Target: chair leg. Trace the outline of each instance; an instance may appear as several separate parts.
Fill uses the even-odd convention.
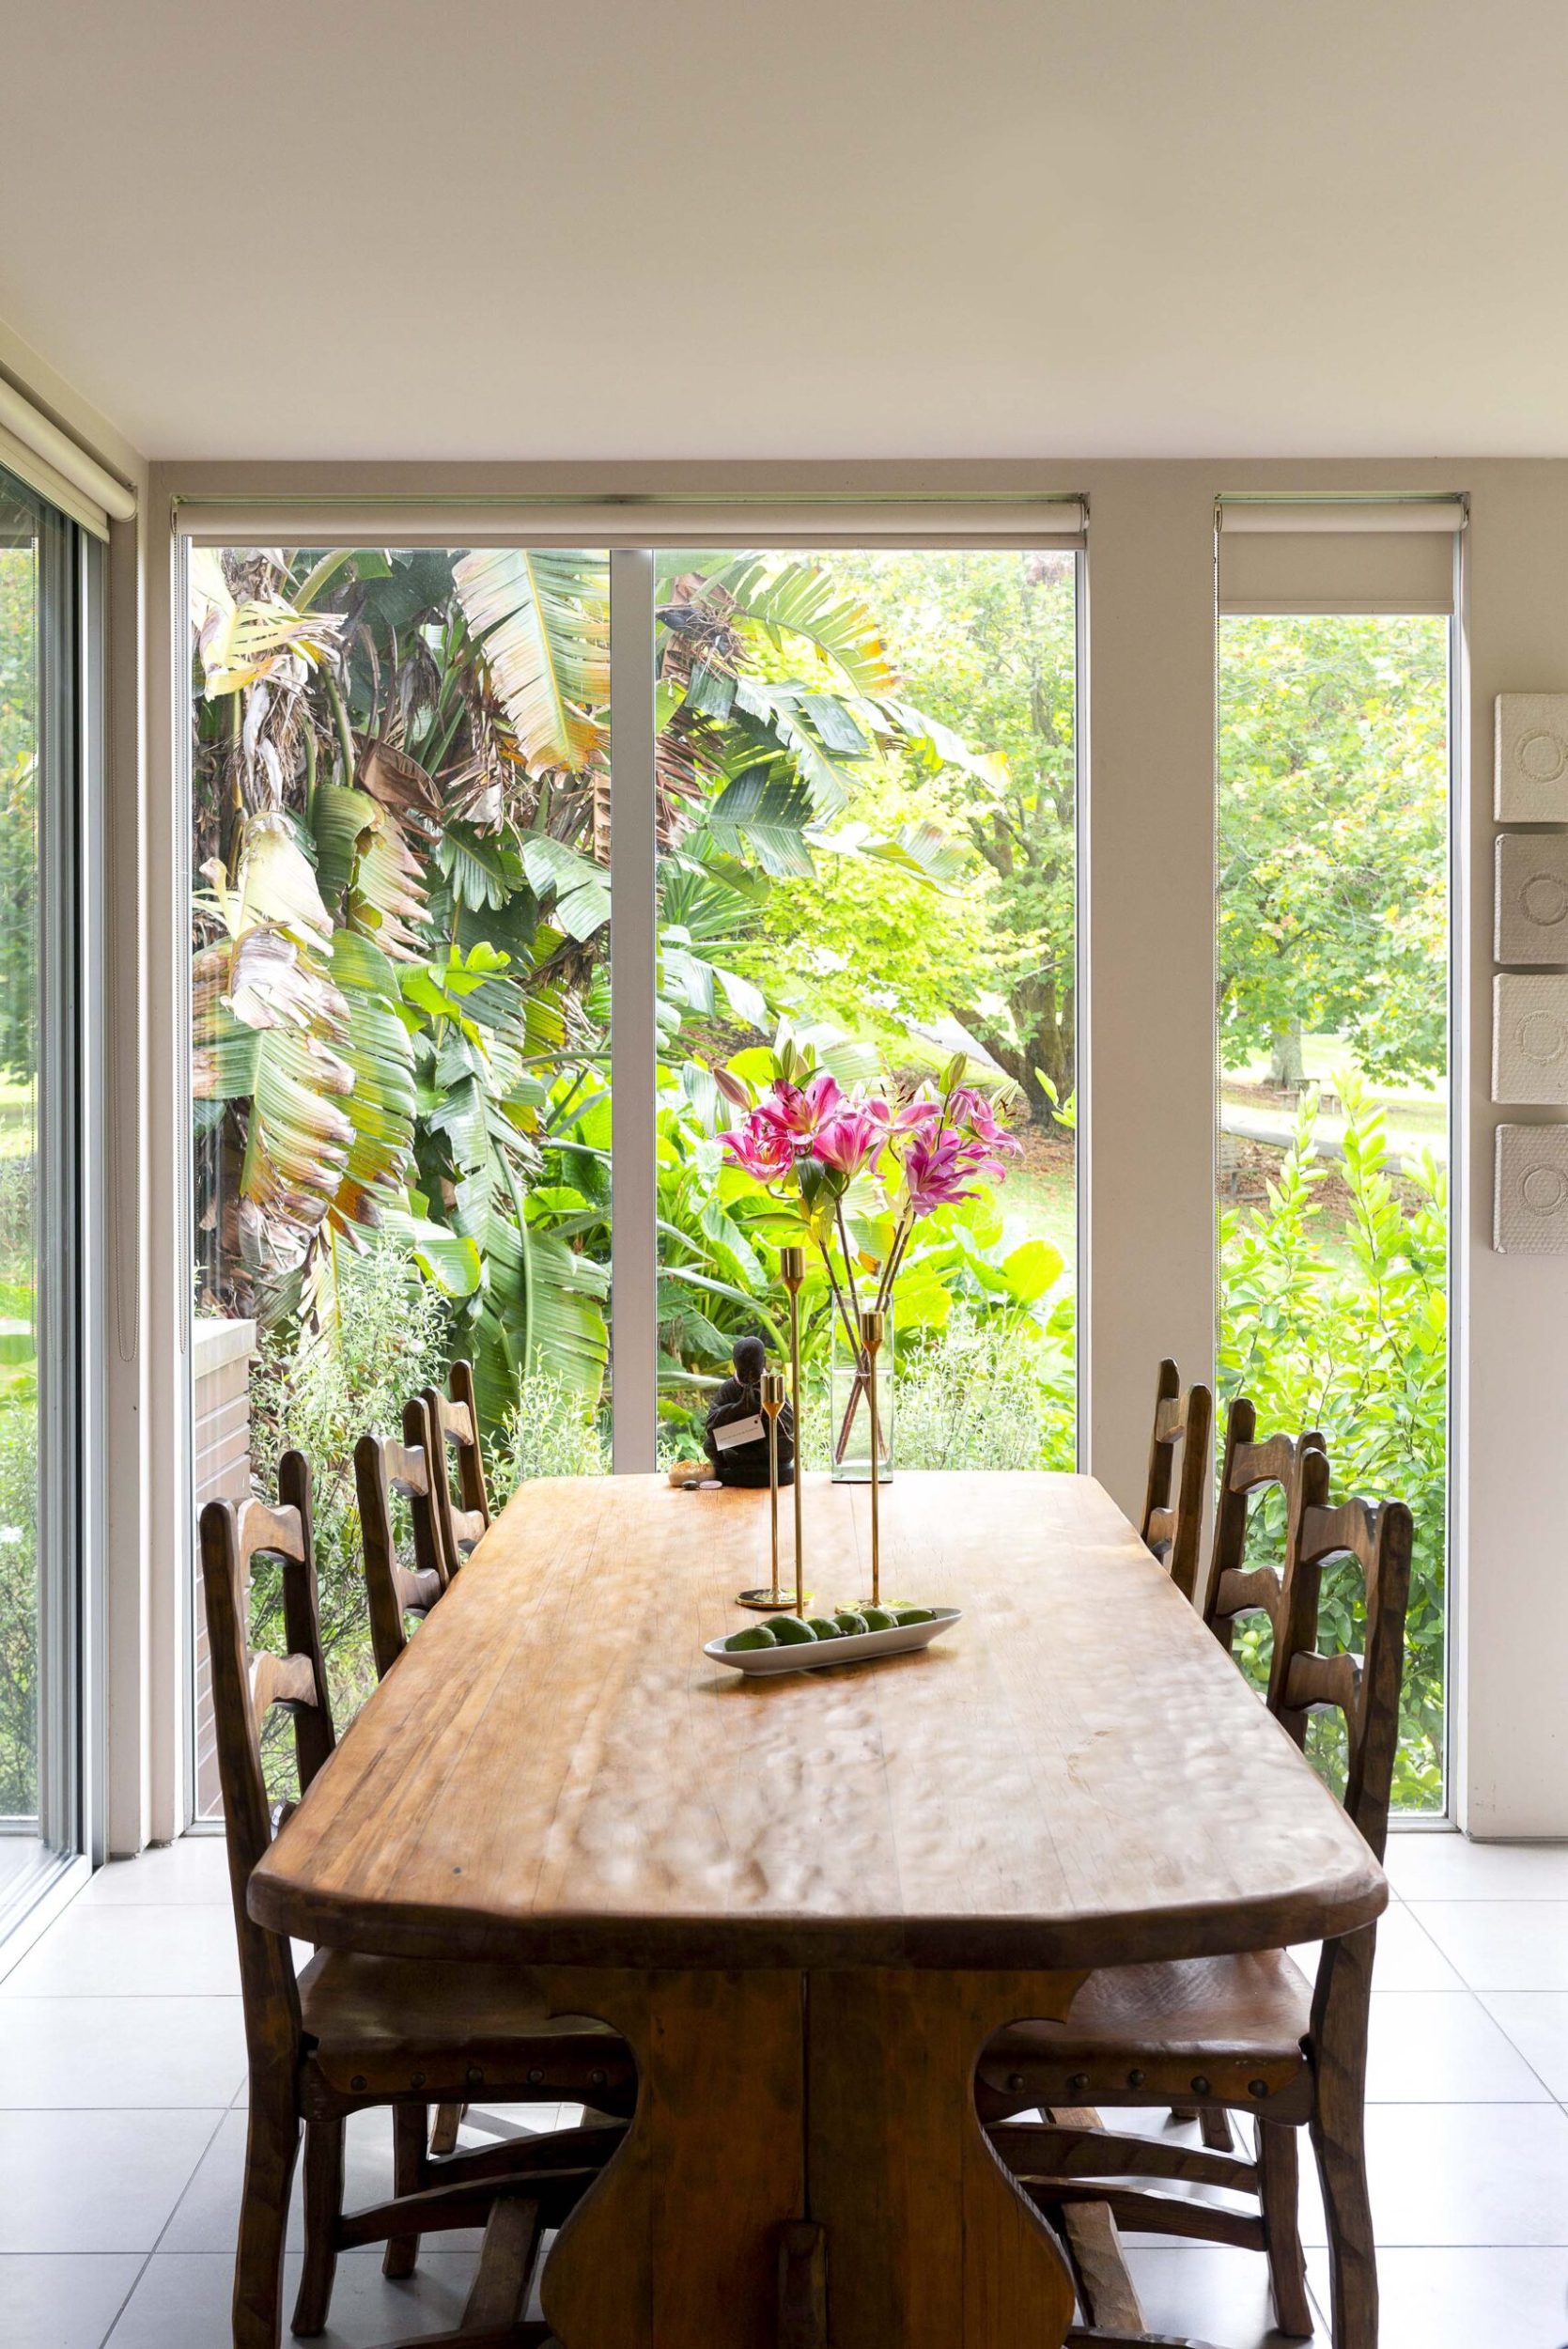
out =
[[[456,2150],[460,2123],[467,2108],[461,2104],[447,2103],[437,2106],[429,2140],[429,2150],[432,2156],[449,2155]]]
[[[1262,2207],[1276,2322],[1280,2333],[1306,2339],[1315,2328],[1308,2295],[1304,2257],[1298,2232],[1298,2163],[1297,2132],[1294,2125],[1260,2122],[1258,2125],[1258,2158]]]
[[[301,2119],[294,2100],[292,2079],[281,2073],[253,2070],[250,2085],[250,2107],[232,2306],[233,2349],[279,2349],[281,2339],[283,2272],[287,2214],[300,2141]]]
[[[1314,1999],[1312,2045],[1314,2075],[1314,2108],[1310,2126],[1322,2186],[1329,2249],[1331,2337],[1335,2349],[1377,2349],[1379,2302],[1375,2243],[1366,2172],[1364,2142],[1364,2092],[1367,2030],[1375,1928],[1369,1927],[1327,1945]]]
[[[394,2194],[398,2197],[420,2191],[426,2183],[427,2109],[422,2104],[394,2108]],[[389,2237],[383,2255],[383,2275],[390,2279],[406,2279],[414,2274],[419,2248],[418,2235]]]
[[[1234,2152],[1235,2146],[1229,2114],[1220,2107],[1203,2107],[1199,2115],[1203,2145],[1209,2150],[1226,2153]]]
[[[326,2328],[337,2258],[336,2227],[342,2211],[345,2123],[338,2121],[312,2123],[306,2126],[304,2151],[304,2257],[291,2329],[296,2337],[314,2338]]]

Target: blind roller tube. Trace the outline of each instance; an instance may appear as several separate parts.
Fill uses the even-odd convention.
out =
[[[1222,534],[1276,535],[1310,534],[1401,536],[1409,533],[1438,533],[1451,535],[1464,524],[1464,506],[1459,499],[1281,503],[1219,500],[1219,526]]]
[[[1087,516],[1082,500],[776,501],[627,499],[553,503],[475,497],[471,500],[329,502],[180,500],[177,524],[198,544],[349,544],[463,546],[483,544],[620,546],[843,547],[976,545],[1079,549],[1083,545]]]
[[[136,512],[135,491],[116,477],[39,412],[6,380],[0,377],[0,460],[36,491],[97,537],[107,539],[110,520],[130,520]]]

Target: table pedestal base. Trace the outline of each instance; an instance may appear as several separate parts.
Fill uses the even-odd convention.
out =
[[[543,1976],[559,2012],[598,2015],[629,2040],[640,2068],[639,2106],[626,2143],[564,2230],[544,2273],[544,2313],[564,2349],[1060,2349],[1073,2320],[1073,2287],[1054,2237],[991,2151],[974,2108],[974,2068],[985,2041],[1008,2021],[1063,2015],[1080,1975],[904,1970],[638,1974],[571,1970]]]

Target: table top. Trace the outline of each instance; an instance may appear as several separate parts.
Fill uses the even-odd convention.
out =
[[[518,1491],[358,1719],[250,1880],[251,1914],[304,1939],[390,1953],[622,1967],[888,1966],[1077,1968],[1312,1941],[1368,1923],[1387,1904],[1387,1882],[1361,1838],[1096,1482],[1069,1474],[898,1474],[881,1494],[882,1591],[905,1601],[960,1605],[965,1619],[924,1653],[831,1671],[750,1681],[702,1654],[703,1642],[746,1622],[733,1594],[768,1580],[768,1493],[682,1493],[654,1476],[543,1481]],[[869,1491],[808,1476],[802,1487],[808,1576],[821,1607],[869,1594]],[[789,1495],[781,1497],[782,1549],[790,1545]]]

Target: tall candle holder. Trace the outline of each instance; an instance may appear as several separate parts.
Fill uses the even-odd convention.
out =
[[[877,1361],[885,1335],[885,1315],[876,1308],[862,1308],[859,1313],[859,1330],[867,1368],[867,1397],[874,1446],[870,1483],[871,1520],[872,1604],[880,1605],[879,1508],[879,1467],[875,1449],[880,1426],[877,1393]]]
[[[781,1371],[765,1369],[759,1382],[759,1404],[767,1427],[770,1525],[770,1586],[766,1589],[753,1589],[738,1594],[738,1604],[752,1609],[777,1613],[788,1610],[788,1595],[780,1587],[778,1519],[779,1477],[778,1423],[785,1401],[785,1383]]]
[[[803,1464],[803,1441],[800,1390],[800,1295],[805,1273],[805,1249],[800,1245],[785,1245],[780,1252],[780,1274],[789,1297],[791,1400],[794,1447],[794,1540],[796,1614],[803,1619],[807,1595],[803,1580],[802,1502]]]

